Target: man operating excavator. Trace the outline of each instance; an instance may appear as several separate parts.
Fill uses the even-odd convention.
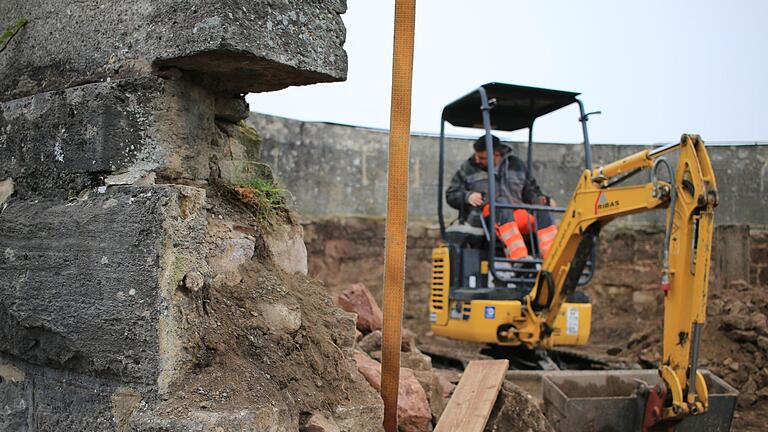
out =
[[[446,199],[449,205],[459,210],[459,219],[475,226],[481,226],[480,218],[488,216],[488,157],[484,135],[473,143],[474,154],[464,162],[454,175],[446,192]],[[530,174],[524,162],[515,156],[509,153],[498,137],[492,135],[493,151],[493,162],[496,180],[496,203],[515,204],[522,203],[556,206],[556,202],[541,191],[536,181]],[[496,232],[498,237],[504,242],[507,259],[523,259],[531,255],[524,241],[524,236],[532,230],[536,232],[540,253],[545,258],[558,232],[550,213],[545,211],[537,212],[536,217],[524,209],[511,210],[507,208],[498,210]]]

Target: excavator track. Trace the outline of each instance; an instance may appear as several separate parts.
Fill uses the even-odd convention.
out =
[[[632,367],[620,359],[607,356],[592,356],[581,351],[561,348],[556,348],[544,350],[532,350],[520,347],[513,347],[493,345],[489,345],[480,352],[484,355],[498,359],[506,359],[510,361],[510,369],[521,370],[599,370],[626,369]]]
[[[581,351],[561,348],[552,348],[547,350],[548,355],[559,367],[559,369],[570,370],[605,370],[616,369],[619,363],[624,366],[623,362],[615,361],[602,356],[598,357],[589,355]]]

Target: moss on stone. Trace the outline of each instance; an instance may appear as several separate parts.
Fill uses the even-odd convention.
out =
[[[11,26],[4,30],[2,34],[0,34],[0,53],[6,48],[7,42],[9,42],[11,38],[13,38],[17,32],[26,25],[28,21],[26,17],[21,17]]]
[[[251,161],[260,161],[261,142],[261,138],[256,130],[252,127],[248,125],[245,121],[241,121],[238,125],[238,130],[240,133],[240,143],[245,147],[247,159]]]
[[[279,187],[271,175],[271,170],[268,176],[262,176],[256,175],[246,182],[240,184],[235,188],[242,200],[254,206],[255,210],[254,214],[260,223],[272,223],[288,212],[286,200],[288,195],[288,191]]]

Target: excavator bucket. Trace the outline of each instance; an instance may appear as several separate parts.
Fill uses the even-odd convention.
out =
[[[543,412],[557,432],[575,431],[594,432],[623,431],[629,432],[642,431],[645,409],[645,397],[640,389],[644,387],[652,387],[661,382],[658,370],[614,370],[610,371],[518,371],[508,372],[507,379],[516,383],[543,401]],[[701,415],[690,416],[673,426],[676,432],[706,431],[711,432],[725,432],[730,431],[738,391],[710,371],[702,371],[709,390],[709,409]]]

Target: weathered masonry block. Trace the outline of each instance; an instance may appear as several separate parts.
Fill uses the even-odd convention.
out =
[[[50,0],[0,1],[0,28],[5,28],[23,15],[30,23],[12,40],[13,46],[0,56],[0,100],[16,99],[45,91],[55,90],[101,80],[140,76],[168,67],[199,73],[213,82],[218,90],[235,94],[250,91],[270,91],[290,86],[345,79],[347,62],[344,50],[345,30],[340,15],[346,11],[345,0],[329,0],[308,2],[296,0],[232,0],[224,2],[167,0],[139,0],[135,1],[99,0],[68,2]]]
[[[133,408],[143,398],[151,401],[164,391],[186,361],[180,350],[184,338],[178,315],[178,300],[174,301],[177,280],[190,268],[205,269],[203,241],[206,221],[202,204],[205,191],[182,186],[112,187],[101,193],[94,191],[74,201],[44,200],[15,202],[8,206],[0,219],[0,299],[0,362],[5,370],[0,402],[13,408],[10,416],[0,416],[0,423],[26,425],[16,430],[77,430],[109,430],[113,415],[111,411],[123,395],[134,401]]]
[[[159,368],[157,360],[158,347],[156,321],[158,317],[156,293],[162,232],[161,200],[167,205],[168,191],[135,190],[135,194],[118,192],[113,187],[104,194],[70,204],[58,202],[26,202],[8,206],[1,221],[3,254],[0,268],[0,294],[3,298],[1,321],[5,330],[0,337],[0,350],[30,363],[68,368],[79,372],[105,373],[114,377],[141,382],[157,375]],[[136,245],[153,245],[155,248],[141,248]]]
[[[214,97],[199,86],[183,81],[162,80],[155,77],[144,77],[88,85],[34,95],[0,104],[0,151],[4,156],[0,161],[0,176],[13,178],[21,197],[33,196],[66,197],[88,187],[117,184],[131,184],[150,174],[161,177],[205,180],[208,176],[208,150],[214,135]]]

